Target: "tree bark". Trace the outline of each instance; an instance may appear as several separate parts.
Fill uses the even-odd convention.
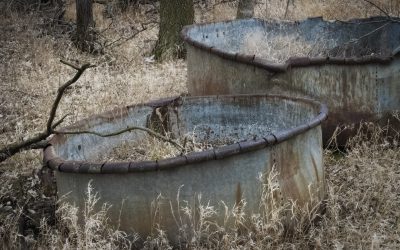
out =
[[[255,0],[239,0],[237,14],[237,19],[251,18],[254,16]]]
[[[183,42],[180,37],[180,32],[183,26],[191,24],[194,22],[194,11],[193,0],[160,0],[160,24],[159,37],[154,50],[155,57],[158,61],[168,58],[180,58],[184,57],[185,53]]]
[[[90,52],[93,50],[94,36],[94,29],[93,12],[92,8],[93,0],[76,0],[76,13],[77,17],[76,22],[77,27],[76,40],[77,45],[81,50]]]

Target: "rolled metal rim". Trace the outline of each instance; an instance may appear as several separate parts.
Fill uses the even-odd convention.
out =
[[[274,72],[284,72],[293,67],[305,67],[317,65],[333,64],[336,65],[354,65],[377,64],[389,64],[399,53],[389,55],[389,56],[372,55],[357,57],[299,57],[297,56],[291,57],[284,63],[276,63],[263,58],[259,57],[254,54],[234,53],[202,43],[191,38],[188,33],[190,29],[201,26],[206,26],[214,23],[203,23],[201,24],[196,24],[185,26],[181,32],[181,37],[185,42],[194,47],[218,56],[225,59],[251,65]],[[400,18],[378,16],[362,19],[353,19],[344,23],[354,24],[373,21],[392,22],[400,22]],[[220,23],[231,24],[236,22],[240,22],[240,20],[233,20],[231,21],[225,21]],[[269,22],[265,20],[257,18],[251,18],[264,24]],[[326,21],[321,17],[314,17],[312,18],[304,19],[303,21],[310,19],[319,19]],[[286,23],[297,23],[302,21],[283,21]],[[343,21],[335,20],[334,22],[345,22]]]
[[[56,153],[53,145],[60,141],[64,135],[58,134],[52,136],[47,146],[44,150],[43,159],[43,163],[50,168],[61,172],[74,173],[107,174],[118,174],[164,170],[189,164],[198,163],[211,160],[216,160],[253,151],[280,143],[320,125],[328,117],[328,110],[326,105],[322,103],[312,99],[279,95],[221,95],[214,98],[256,97],[277,98],[306,103],[320,108],[318,115],[306,123],[299,125],[295,127],[273,133],[256,140],[249,140],[215,148],[199,152],[192,152],[184,155],[153,161],[115,162],[102,162],[74,161],[62,159]],[[123,113],[127,112],[130,107],[146,106],[156,108],[180,102],[183,97],[172,97],[149,102],[122,107],[97,115],[91,116],[72,125],[64,128],[64,130],[76,128],[81,126],[91,119],[112,117],[115,112]],[[196,97],[184,97],[184,99],[200,99],[206,96],[198,96]]]

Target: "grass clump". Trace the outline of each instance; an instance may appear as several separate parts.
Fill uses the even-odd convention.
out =
[[[199,198],[203,206],[198,212],[192,205],[181,202],[181,217],[187,216],[188,221],[181,224],[182,247],[197,249],[212,248],[222,249],[241,248],[264,249],[268,247],[276,249],[347,248],[400,249],[400,171],[399,137],[386,137],[386,131],[367,124],[367,132],[361,131],[350,143],[345,154],[325,150],[326,186],[325,212],[320,214],[311,206],[302,210],[294,203],[272,203],[267,211],[262,205],[258,214],[245,214],[245,200],[238,206],[220,211]],[[43,15],[33,12],[20,13],[10,12],[0,19],[2,30],[0,34],[0,144],[17,141],[40,130],[46,122],[48,111],[58,87],[73,72],[58,63],[60,58],[79,63],[89,61],[99,66],[86,74],[77,85],[69,90],[60,108],[60,115],[69,113],[65,126],[87,116],[130,103],[137,103],[168,96],[186,93],[186,63],[181,60],[154,64],[149,54],[157,37],[157,27],[151,28],[133,39],[98,56],[80,54],[71,43],[67,34],[50,32],[43,22]],[[2,249],[19,248],[46,248],[50,247],[67,249],[96,248],[135,248],[137,236],[133,234],[129,235],[109,226],[107,218],[107,205],[102,206],[90,186],[87,192],[87,206],[83,208],[84,214],[80,216],[76,207],[57,203],[52,175],[41,170],[41,152],[34,151],[21,153],[0,164],[0,244]],[[382,14],[361,1],[328,1],[306,0],[289,6],[288,19],[322,15],[328,18],[336,17],[345,19]],[[127,31],[125,27],[147,20],[141,13],[128,11],[116,17],[108,33],[110,37]],[[168,249],[172,248],[165,231],[155,225],[154,235],[145,240],[144,247],[148,249]],[[286,8],[271,12],[280,1],[267,0],[256,8],[257,15],[282,18]],[[220,18],[234,18],[222,12],[231,13],[221,4],[206,15],[208,22]],[[278,188],[272,174],[265,176],[271,180],[263,193],[267,200],[272,200]],[[391,9],[399,1],[375,1],[386,8],[390,14],[398,15],[399,7]],[[289,214],[298,224],[290,234],[285,229],[285,219]],[[223,213],[230,223],[216,223],[212,220],[216,213]],[[191,150],[203,150],[206,146],[194,140]],[[303,53],[296,43],[290,42],[294,53]],[[200,213],[201,221],[194,222],[195,213]],[[157,160],[160,155],[154,154],[150,157]],[[267,7],[269,15],[264,15]]]

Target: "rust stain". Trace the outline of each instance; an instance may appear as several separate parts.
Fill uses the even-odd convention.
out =
[[[308,189],[307,189],[309,182],[305,177],[299,170],[300,166],[300,159],[302,158],[298,149],[289,141],[281,144],[277,152],[276,164],[279,175],[279,184],[281,189],[282,197],[285,197],[285,199],[293,199],[297,201],[300,206],[308,201]]]
[[[318,184],[320,182],[319,177],[317,166],[316,162],[313,155],[310,153],[310,155],[312,162],[315,175],[317,179]]]
[[[213,77],[206,77],[206,79],[202,80],[200,79],[196,84],[195,82],[195,86],[198,86],[201,90],[200,92],[207,95],[213,95],[230,94],[231,92],[228,85],[221,83],[215,83],[215,81],[211,78]]]

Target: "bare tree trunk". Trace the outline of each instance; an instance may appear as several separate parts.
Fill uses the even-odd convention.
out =
[[[180,32],[183,26],[193,23],[194,19],[194,11],[193,0],[160,0],[160,26],[159,37],[156,45],[154,50],[155,58],[158,60],[162,60],[169,57],[179,58],[183,57],[185,52],[183,42],[180,37]]]
[[[239,0],[237,14],[237,19],[251,18],[254,16],[255,0]]]
[[[94,34],[94,29],[93,12],[92,8],[93,0],[76,0],[76,13],[77,17],[76,22],[77,27],[76,40],[77,45],[81,50],[90,52],[93,50]]]

